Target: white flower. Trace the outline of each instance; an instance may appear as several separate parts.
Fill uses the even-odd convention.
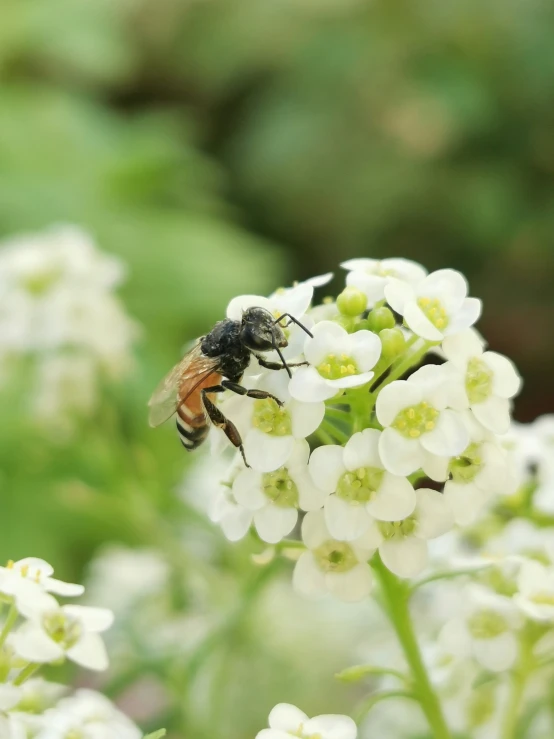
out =
[[[112,704],[107,698],[92,690],[80,689],[72,696],[60,701],[56,707],[45,713],[43,718],[44,728],[36,735],[36,739],[67,739],[74,736],[80,739],[139,739],[142,735],[137,726]]]
[[[357,728],[355,723],[350,717],[342,715],[321,715],[310,719],[306,714],[296,707],[290,704],[277,704],[270,713],[268,722],[270,728],[263,730],[256,735],[256,739],[287,739],[291,737],[297,739],[356,739],[357,733]]]
[[[249,465],[259,472],[271,472],[284,465],[292,453],[296,439],[303,439],[313,433],[321,423],[325,414],[325,406],[324,402],[305,403],[291,397],[289,390],[289,378],[285,371],[273,371],[269,370],[248,385],[267,392],[279,399],[283,405],[279,406],[272,398],[256,400],[239,396],[230,397],[221,404],[221,409],[237,426],[243,439],[244,451]]]
[[[421,468],[434,480],[446,480],[447,474],[448,458],[459,455],[469,445],[469,434],[461,416],[453,410],[447,409],[446,376],[441,366],[427,365],[418,370],[406,380],[395,381],[384,387],[377,396],[376,411],[378,420],[385,427],[379,442],[379,452],[385,468],[393,474],[406,476]]]
[[[554,622],[554,567],[545,565],[535,560],[526,560],[522,565],[518,574],[517,583],[519,592],[513,596],[514,601],[525,615],[535,621],[542,622]]]
[[[53,593],[66,597],[80,596],[84,591],[84,587],[78,584],[66,583],[51,577],[54,571],[50,564],[41,559],[30,557],[15,562],[10,561],[6,567],[0,567],[0,593],[13,598],[18,609],[22,612],[34,603],[42,603],[46,605],[50,602],[50,598],[44,594]]]
[[[507,495],[515,492],[515,482],[507,452],[494,435],[486,431],[467,411],[463,416],[470,435],[470,444],[461,454],[450,461],[449,470],[453,479],[447,481],[444,490],[444,495],[453,511],[457,525],[465,525],[473,523],[493,496],[502,494]]]
[[[441,536],[450,530],[454,524],[452,513],[442,493],[426,488],[416,489],[416,506],[414,512],[404,520],[391,522],[374,520],[367,535],[369,545],[378,549],[382,560],[386,567],[400,577],[412,577],[423,571],[428,561],[428,540]]]
[[[371,307],[385,298],[385,289],[393,277],[412,285],[419,283],[427,274],[425,268],[415,262],[401,258],[391,258],[380,260],[365,258],[356,258],[341,263],[341,267],[349,271],[346,280],[347,285],[358,289],[364,293],[368,300],[368,306]]]
[[[240,472],[233,483],[232,492],[237,503],[250,511],[254,525],[261,539],[269,543],[276,543],[292,531],[297,521],[299,507],[305,511],[321,509],[327,494],[315,486],[308,472],[309,444],[303,439],[297,441],[289,458],[285,465],[272,472],[262,473],[246,468]]]
[[[321,401],[331,398],[344,389],[364,385],[370,381],[374,373],[370,371],[379,359],[381,351],[381,343],[377,335],[367,330],[361,330],[349,335],[340,325],[329,321],[322,321],[312,328],[313,338],[307,337],[304,346],[304,355],[311,366],[298,368],[290,381],[289,389],[292,396],[298,400],[310,402]]]
[[[226,314],[227,318],[240,321],[244,310],[250,307],[260,307],[269,311],[276,319],[286,314],[290,314],[308,328],[311,328],[311,320],[305,320],[305,315],[310,305],[313,295],[314,285],[304,282],[290,288],[278,290],[268,297],[253,295],[243,295],[233,298],[228,305]],[[283,356],[287,359],[292,359],[301,354],[306,333],[302,328],[293,322],[284,329],[290,319],[283,319],[282,326],[289,345],[282,350]],[[263,355],[270,361],[280,362],[277,352],[268,352]]]
[[[51,663],[66,657],[86,668],[96,670],[107,669],[108,661],[105,648],[99,633],[109,628],[113,621],[113,613],[107,609],[70,605],[59,606],[51,596],[47,605],[43,602],[33,605],[26,604],[22,612],[29,620],[22,624],[13,635],[13,647],[18,655],[29,662],[44,663]]]
[[[309,464],[310,474],[316,485],[331,494],[325,502],[325,521],[331,535],[338,540],[355,540],[368,530],[374,518],[387,521],[401,520],[413,512],[416,502],[416,495],[410,482],[404,477],[396,476],[385,470],[379,455],[378,448],[381,432],[373,429],[368,429],[353,435],[344,447],[329,445],[319,447],[312,453]]]
[[[466,298],[468,286],[463,274],[451,269],[443,269],[432,273],[413,286],[401,280],[392,279],[385,288],[385,296],[390,306],[404,317],[404,321],[415,334],[429,341],[440,341],[446,336],[459,332],[472,326],[478,320],[481,310],[481,301],[475,298]]]
[[[208,515],[211,521],[219,525],[227,539],[231,541],[237,541],[243,538],[249,531],[253,518],[252,511],[237,503],[232,491],[233,482],[244,467],[242,460],[237,455],[224,479],[219,482],[216,493],[211,500],[208,510]]]
[[[521,619],[511,599],[497,594],[481,586],[472,584],[465,587],[460,598],[461,615],[453,618],[444,625],[439,635],[439,643],[445,653],[461,660],[473,657],[483,668],[496,672],[502,672],[511,668],[517,659],[518,651],[518,642],[515,632],[521,625]]]
[[[458,410],[470,408],[479,422],[493,433],[503,434],[508,431],[510,424],[510,399],[517,394],[521,385],[521,379],[513,363],[505,357],[495,352],[484,351],[482,341],[475,330],[469,329],[444,339],[442,346],[445,355],[449,361],[445,367],[449,374],[449,406]]]
[[[302,539],[308,550],[301,555],[295,566],[293,577],[294,588],[302,594],[313,597],[322,596],[326,591],[343,601],[359,601],[368,595],[373,585],[373,576],[368,561],[373,554],[375,548],[369,541],[368,536],[364,535],[353,541],[347,542],[334,540],[326,527],[323,511],[314,511],[306,514],[302,526]]]
[[[16,706],[20,701],[23,695],[23,692],[22,688],[11,684],[0,683],[0,713],[5,712]]]

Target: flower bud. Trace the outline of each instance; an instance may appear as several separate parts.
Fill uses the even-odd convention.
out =
[[[365,294],[356,288],[350,286],[345,288],[341,294],[337,298],[336,303],[340,313],[346,316],[354,317],[363,313],[367,307],[367,298]]]
[[[383,306],[374,309],[370,312],[367,320],[369,327],[373,332],[378,333],[386,329],[393,329],[396,323],[393,312],[388,308]]]
[[[379,336],[382,344],[382,356],[389,359],[393,359],[398,356],[404,351],[406,343],[403,332],[398,328],[386,328],[379,332]]]

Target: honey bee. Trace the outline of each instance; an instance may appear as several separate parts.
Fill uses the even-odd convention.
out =
[[[210,423],[222,430],[233,445],[240,450],[246,466],[248,466],[241,438],[237,428],[216,406],[215,395],[226,390],[255,399],[272,398],[279,406],[283,405],[279,399],[263,390],[245,388],[240,383],[253,354],[263,368],[274,370],[286,370],[291,377],[291,367],[307,363],[287,364],[281,351],[288,343],[283,329],[293,322],[298,325],[311,337],[309,330],[290,314],[283,314],[276,319],[269,311],[260,307],[250,307],[244,311],[240,321],[228,319],[218,322],[208,334],[200,338],[195,345],[162,381],[153,394],[149,402],[149,423],[153,428],[161,425],[176,413],[176,424],[180,440],[187,451],[192,451],[199,447],[207,437]],[[267,361],[260,353],[276,350],[281,362]],[[281,323],[285,319],[289,319],[286,324]]]

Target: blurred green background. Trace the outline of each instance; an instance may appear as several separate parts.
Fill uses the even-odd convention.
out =
[[[433,269],[451,265],[469,277],[472,294],[485,300],[481,329],[494,349],[513,357],[527,381],[514,415],[521,421],[554,410],[552,325],[554,318],[554,5],[548,0],[427,0],[0,0],[0,237],[68,222],[87,228],[102,249],[122,257],[130,272],[121,294],[127,310],[142,326],[134,375],[122,386],[107,389],[101,406],[64,445],[34,428],[21,411],[25,388],[4,395],[0,433],[1,559],[39,555],[51,560],[63,577],[80,579],[98,546],[109,541],[161,548],[189,584],[186,560],[169,540],[187,543],[186,528],[204,527],[211,542],[213,572],[250,583],[249,545],[230,547],[174,492],[190,459],[183,455],[170,428],[155,433],[147,427],[145,404],[158,379],[177,360],[184,344],[222,316],[228,299],[239,293],[266,293],[280,285],[337,268],[339,261],[356,256],[412,258]],[[177,736],[203,737],[201,726],[170,712],[167,719]],[[243,720],[251,733],[272,704],[261,701]],[[184,609],[190,593],[186,584],[174,607]],[[239,736],[223,724],[211,736]],[[207,598],[206,613],[217,606]]]

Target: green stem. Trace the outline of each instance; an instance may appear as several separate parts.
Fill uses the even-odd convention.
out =
[[[30,678],[34,675],[34,673],[43,665],[35,663],[29,663],[18,675],[15,679],[13,685],[19,686],[26,682]]]
[[[359,726],[369,712],[375,705],[384,700],[395,699],[401,698],[402,699],[419,700],[413,692],[404,690],[391,690],[389,691],[384,691],[373,694],[367,698],[355,712],[354,717],[355,721]]]
[[[394,628],[412,674],[415,695],[421,706],[432,732],[433,739],[451,739],[451,735],[445,720],[440,703],[429,678],[414,631],[409,608],[409,587],[386,568],[378,555],[372,560],[372,564],[381,584],[384,606]]]
[[[528,677],[534,666],[532,647],[525,638],[525,633],[520,644],[520,654],[518,663],[511,674],[511,682],[510,691],[506,705],[506,710],[504,714],[500,736],[503,739],[515,739],[517,735],[518,724],[527,684]]]
[[[341,444],[345,444],[349,440],[350,436],[346,433],[331,423],[325,420],[323,420],[320,427],[323,430]]]
[[[2,630],[0,633],[0,647],[2,647],[6,640],[11,630],[17,621],[18,613],[15,603],[12,603],[9,610]]]
[[[407,356],[394,366],[392,367],[391,371],[384,381],[370,394],[371,400],[371,408],[373,407],[378,395],[385,386],[398,379],[419,362],[431,347],[437,343],[426,341],[420,349]]]

